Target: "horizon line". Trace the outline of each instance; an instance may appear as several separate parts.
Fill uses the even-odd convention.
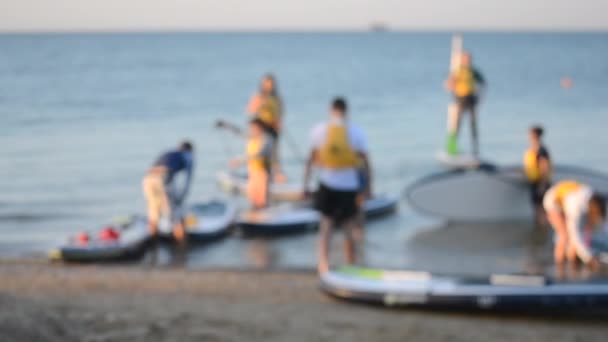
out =
[[[170,28],[110,28],[106,29],[96,28],[70,28],[48,29],[0,29],[0,35],[15,34],[147,34],[170,33],[236,33],[241,34],[254,33],[375,33],[380,34],[389,33],[608,33],[608,27],[565,27],[561,28],[541,27],[514,27],[510,28],[496,27],[456,27],[452,28],[448,27],[390,27],[389,25],[377,27],[373,24],[366,28],[356,27],[333,28],[329,27],[311,28],[217,28],[182,28],[178,27]]]

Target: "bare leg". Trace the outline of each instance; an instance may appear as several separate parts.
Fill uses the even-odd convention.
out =
[[[577,258],[578,257],[576,247],[574,243],[570,243],[568,244],[567,253],[567,257],[568,261],[572,264],[576,264]]]
[[[563,214],[556,211],[552,211],[547,213],[548,219],[556,233],[556,240],[554,250],[554,259],[557,264],[562,264],[566,257],[566,249],[568,245],[568,238],[565,219]]]
[[[478,139],[477,120],[477,110],[475,105],[473,105],[470,109],[470,121],[472,138],[473,148],[473,153],[476,157],[479,156],[479,143]]]
[[[186,242],[186,236],[185,225],[182,219],[173,227],[173,234],[174,238],[178,243],[183,244]]]
[[[333,228],[333,221],[329,217],[323,216],[321,219],[319,232],[318,245],[318,273],[321,275],[329,271],[329,250],[331,241],[331,237]]]
[[[346,260],[346,264],[351,265],[355,263],[356,255],[355,251],[356,241],[355,232],[357,228],[359,221],[357,216],[353,218],[346,221],[343,226],[344,232],[344,255]]]

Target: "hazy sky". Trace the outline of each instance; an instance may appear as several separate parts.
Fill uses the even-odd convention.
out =
[[[0,31],[75,30],[152,30],[173,29],[212,30],[269,29],[366,29],[371,22],[380,21],[387,23],[390,27],[404,29],[456,29],[460,28],[481,29],[599,29],[608,30],[608,0],[297,0],[70,0],[0,0]]]

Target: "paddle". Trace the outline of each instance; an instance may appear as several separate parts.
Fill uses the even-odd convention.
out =
[[[219,129],[224,129],[236,135],[244,138],[246,135],[242,129],[237,125],[226,121],[221,119],[220,119],[215,122],[215,127]],[[302,156],[301,152],[298,147],[291,135],[284,131],[284,135],[286,138],[287,143],[292,151],[295,158],[299,163],[303,164],[306,162]]]

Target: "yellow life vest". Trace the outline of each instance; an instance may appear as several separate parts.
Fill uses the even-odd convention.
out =
[[[263,96],[261,105],[258,110],[257,117],[259,119],[267,125],[272,128],[277,129],[279,125],[279,121],[281,113],[279,112],[281,111],[280,104],[277,98],[273,96]]]
[[[562,209],[563,207],[564,201],[567,196],[576,191],[580,189],[583,185],[578,182],[570,180],[566,180],[559,183],[555,186],[555,200]]]
[[[250,139],[247,144],[248,168],[251,170],[255,170],[259,171],[261,170],[266,171],[269,169],[270,161],[267,156],[260,155],[261,150],[264,146],[265,141],[263,137],[259,139]]]
[[[529,181],[533,183],[539,181],[541,177],[541,172],[539,167],[538,158],[538,151],[530,147],[526,152],[524,156],[524,170],[527,177]]]
[[[461,67],[454,73],[454,92],[456,96],[461,97],[468,96],[474,94],[476,89],[476,82],[473,70],[471,67]]]
[[[347,130],[345,125],[333,124],[330,123],[327,127],[327,131],[324,144],[318,151],[317,160],[317,164],[324,168],[333,169],[343,169],[359,167],[361,161],[356,151],[352,148],[350,144]]]

